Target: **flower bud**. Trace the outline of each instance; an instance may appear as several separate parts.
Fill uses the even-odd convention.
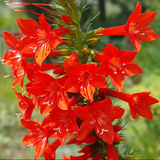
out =
[[[69,60],[73,61],[77,61],[78,63],[78,57],[77,53],[73,53],[69,56]]]
[[[61,15],[61,17],[65,23],[70,24],[72,23],[72,18],[68,15]]]
[[[87,45],[90,46],[94,46],[96,44],[97,40],[97,38],[95,37],[88,39],[86,42]]]

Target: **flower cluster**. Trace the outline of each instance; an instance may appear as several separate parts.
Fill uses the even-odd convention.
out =
[[[122,100],[128,103],[130,108],[132,118],[136,119],[138,115],[151,120],[153,117],[149,106],[158,102],[158,100],[150,96],[150,92],[135,93],[131,95],[121,92],[123,88],[126,76],[134,76],[142,73],[141,68],[132,61],[141,47],[139,41],[145,42],[154,40],[159,37],[154,31],[147,27],[154,19],[156,12],[145,13],[141,14],[141,6],[138,1],[136,8],[130,16],[126,24],[121,26],[94,30],[85,33],[87,24],[82,28],[80,24],[81,14],[86,4],[77,5],[76,0],[58,0],[58,4],[53,3],[47,6],[52,6],[54,12],[42,7],[48,4],[31,3],[20,1],[7,1],[7,5],[16,5],[11,2],[17,2],[21,5],[33,5],[49,11],[56,20],[56,22],[42,14],[39,17],[39,23],[31,19],[16,19],[21,32],[17,37],[7,32],[3,32],[5,42],[11,49],[7,51],[2,60],[2,64],[11,65],[13,74],[9,75],[14,77],[13,90],[20,101],[18,106],[21,111],[20,115],[22,115],[21,122],[22,126],[29,129],[22,142],[23,144],[34,147],[36,160],[43,154],[45,159],[56,159],[55,151],[61,145],[77,144],[78,145],[85,144],[79,152],[81,155],[76,157],[71,155],[67,158],[64,154],[63,159],[101,159],[108,158],[109,160],[116,159],[128,159],[120,154],[117,145],[121,143],[126,139],[118,132],[122,130],[120,123],[125,110],[118,106],[113,105],[111,96]],[[107,35],[109,36],[122,35],[130,36],[128,37],[135,47],[136,51],[120,50],[114,45],[107,43],[105,48],[99,51],[95,50],[94,47],[99,37]],[[40,107],[40,114],[45,116],[41,124],[37,120],[31,121],[33,109]],[[17,92],[16,88],[19,84],[21,89],[24,87],[24,77],[27,77],[29,82],[25,86],[25,92],[21,93]],[[62,57],[57,63],[47,63],[47,57]],[[110,89],[106,78],[109,78],[116,90]],[[55,25],[54,30],[45,19],[52,21]],[[56,138],[50,145],[49,138]],[[72,137],[69,141],[65,142],[68,137]],[[53,71],[48,75],[48,70]]]

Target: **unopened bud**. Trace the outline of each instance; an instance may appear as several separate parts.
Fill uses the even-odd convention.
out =
[[[68,48],[58,48],[60,49],[55,49],[54,52],[60,52],[65,53],[63,52],[68,53],[70,52]]]
[[[68,15],[61,15],[61,17],[65,23],[70,24],[72,23],[72,18]]]
[[[124,137],[120,137],[120,141],[125,141],[125,138]]]
[[[74,25],[69,25],[68,29],[71,31],[76,31],[77,29],[78,28]]]
[[[76,53],[72,53],[69,57],[69,60],[73,61],[77,61],[78,63],[78,55]]]
[[[91,44],[92,46],[97,42],[97,38],[95,37],[91,38],[86,41],[86,44],[90,46]]]
[[[86,48],[84,48],[83,55],[87,55],[88,53],[88,49]]]

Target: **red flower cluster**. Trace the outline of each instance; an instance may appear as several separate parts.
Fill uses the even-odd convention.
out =
[[[59,15],[54,12],[50,11],[60,22],[56,30],[51,28],[43,14],[39,16],[39,24],[35,21],[31,19],[16,19],[21,32],[19,36],[15,36],[9,32],[4,32],[4,38],[6,43],[11,49],[7,51],[2,61],[4,64],[11,65],[14,79],[13,85],[13,89],[20,101],[18,105],[22,113],[23,117],[21,120],[21,125],[30,130],[25,136],[22,143],[29,146],[33,146],[35,150],[35,159],[38,159],[43,153],[44,159],[56,159],[55,151],[59,146],[64,144],[66,139],[70,136],[73,136],[65,145],[74,144],[79,145],[83,143],[86,145],[78,152],[83,154],[77,157],[70,155],[70,157],[63,156],[64,159],[104,159],[106,156],[109,160],[116,159],[122,159],[123,157],[119,152],[117,146],[124,138],[118,132],[123,128],[117,125],[124,113],[124,109],[113,105],[110,95],[128,102],[131,112],[131,116],[136,120],[137,114],[148,119],[152,119],[152,114],[149,106],[158,102],[155,98],[149,96],[150,92],[144,92],[131,95],[119,91],[123,88],[126,76],[131,76],[141,74],[142,70],[133,61],[134,57],[140,49],[140,44],[137,40],[144,41],[150,41],[158,38],[155,32],[147,27],[155,17],[156,12],[140,14],[141,10],[139,1],[135,10],[129,18],[126,25],[99,30],[87,35],[88,39],[83,41],[83,36],[81,35],[80,22],[80,17],[77,10],[77,5],[75,0],[71,1],[67,1],[59,0]],[[100,51],[96,51],[90,48],[95,42],[96,37],[102,35],[124,35],[129,36],[137,51],[118,50],[114,45],[108,43],[105,48]],[[66,59],[63,62],[52,64],[43,63],[48,56],[62,56]],[[39,107],[41,115],[46,115],[41,124],[37,121],[31,121],[33,110]],[[25,85],[26,89],[25,93],[18,93],[15,88],[19,83],[21,89],[23,86],[23,80],[26,74],[29,82]],[[31,3],[19,1],[21,5],[33,5],[44,9],[43,4],[35,3]],[[107,78],[108,76],[117,90],[111,90],[108,86]],[[56,138],[56,140],[50,144],[47,140],[51,138]],[[28,58],[35,58],[35,61],[29,63]],[[47,70],[52,70],[53,74],[48,74]],[[68,11],[72,8],[72,14]],[[64,11],[67,6],[68,10]],[[9,5],[13,5],[11,2]]]

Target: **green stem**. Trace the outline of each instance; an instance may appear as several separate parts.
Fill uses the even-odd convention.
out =
[[[77,43],[75,45],[73,44],[75,48],[76,49],[79,56],[79,60],[82,64],[86,64],[87,62],[86,58],[83,54],[84,48],[83,31],[82,31],[80,23],[81,21],[81,13],[78,12],[77,6],[76,2],[72,2],[74,1],[70,2],[71,9],[72,11],[72,15],[70,15],[74,20],[76,24],[75,37],[75,39]]]

